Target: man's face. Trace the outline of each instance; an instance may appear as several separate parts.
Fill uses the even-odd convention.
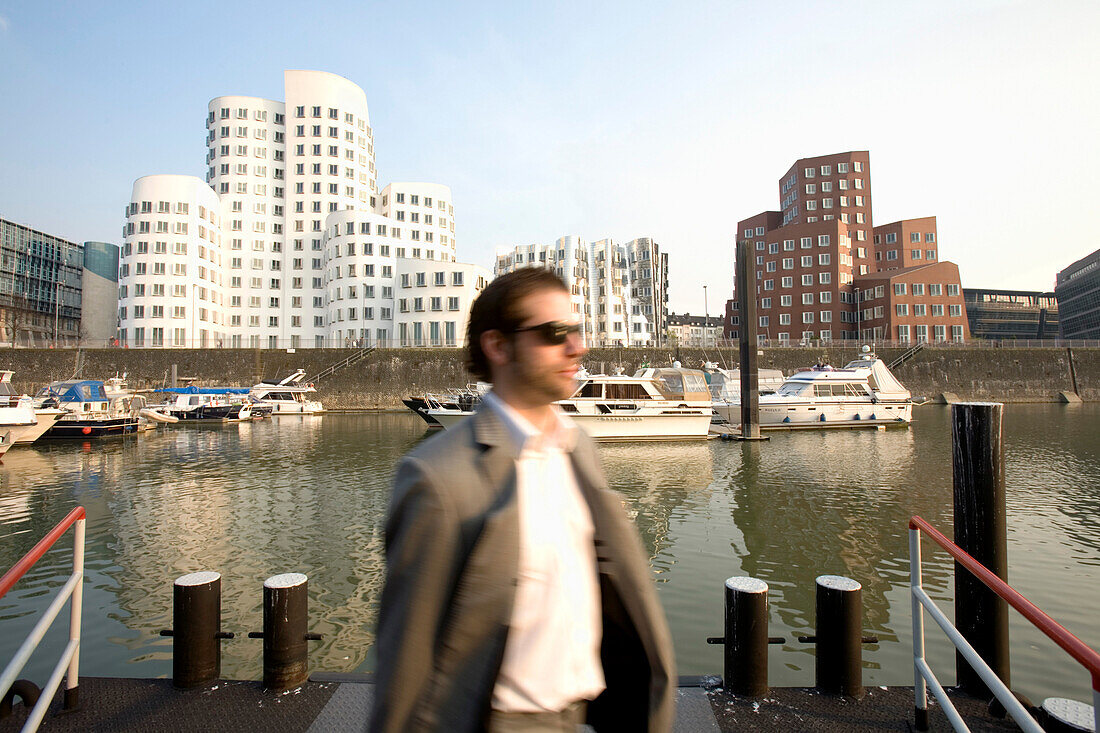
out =
[[[512,334],[511,358],[507,366],[514,385],[532,404],[545,404],[569,397],[575,389],[575,376],[579,368],[580,359],[586,351],[580,334],[569,334],[563,344],[550,344],[536,331],[522,331]],[[570,298],[567,292],[554,289],[543,289],[524,297],[519,304],[526,316],[518,326],[522,328],[554,321],[573,324],[578,320],[572,311]]]

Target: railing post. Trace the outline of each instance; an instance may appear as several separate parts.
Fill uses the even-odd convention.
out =
[[[1008,571],[1004,462],[1002,436],[1002,403],[959,403],[952,407],[954,526],[954,543],[1006,583]],[[1010,687],[1008,604],[956,561],[955,566],[955,605],[956,627],[1005,685]],[[956,652],[956,673],[959,687],[972,695],[986,697],[993,693],[961,654]]]
[[[83,585],[86,518],[81,518],[74,525],[73,575],[79,574],[80,578],[73,591],[70,602],[70,629],[69,636],[70,642],[76,642],[76,647],[68,666],[63,705],[64,710],[75,710],[79,705],[79,665],[82,607],[82,589]]]
[[[921,551],[919,530],[911,527],[909,533],[911,584],[910,593],[912,621],[914,668],[915,718],[915,728],[919,731],[929,730],[927,691],[925,679],[918,662],[925,657],[923,608],[914,590],[922,587]]]

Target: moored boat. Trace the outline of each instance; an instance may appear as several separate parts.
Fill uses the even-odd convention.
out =
[[[185,387],[160,388],[153,392],[168,394],[168,401],[163,405],[155,406],[162,412],[183,422],[207,421],[235,421],[251,419],[252,406],[247,397],[249,390],[245,388],[203,388],[189,385]]]
[[[272,415],[309,415],[323,412],[323,404],[308,397],[316,391],[313,384],[303,384],[305,371],[300,369],[280,381],[262,381],[251,388],[250,393],[256,400],[272,405]]]
[[[912,400],[910,392],[894,376],[883,362],[865,347],[862,357],[839,369],[823,364],[791,374],[775,394],[761,396],[759,402],[760,429],[831,428],[846,428],[885,425],[909,425],[912,415]]]
[[[661,440],[705,440],[708,436],[712,410],[706,380],[702,371],[672,367],[640,369],[633,375],[580,375],[574,395],[555,404],[592,438],[600,442]],[[474,411],[441,406],[426,411],[445,428],[451,428]]]
[[[30,397],[16,393],[11,382],[13,371],[0,371],[0,430],[6,433],[10,432],[9,446],[16,444],[31,444],[40,437],[60,419],[67,412],[58,408],[36,407]]]
[[[95,380],[66,380],[52,383],[40,391],[35,399],[37,407],[55,407],[66,411],[55,424],[46,431],[43,438],[97,438],[118,436],[136,433],[141,429],[141,420],[137,415],[120,409],[112,410],[112,401],[106,394],[104,382]]]

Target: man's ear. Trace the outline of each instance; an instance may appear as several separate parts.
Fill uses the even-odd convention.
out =
[[[481,348],[491,366],[501,366],[510,362],[512,355],[512,345],[509,338],[501,331],[496,329],[491,329],[482,333],[480,337]]]

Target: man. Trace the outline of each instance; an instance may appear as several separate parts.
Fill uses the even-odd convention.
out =
[[[574,731],[584,721],[600,730],[667,731],[672,724],[675,681],[670,637],[637,533],[623,512],[620,496],[607,489],[592,442],[551,404],[570,395],[584,349],[569,294],[561,280],[546,270],[530,267],[491,281],[472,306],[467,335],[468,366],[473,374],[495,384],[477,413],[451,430],[421,444],[399,464],[386,529],[387,572],[377,631],[378,673],[371,731]]]

